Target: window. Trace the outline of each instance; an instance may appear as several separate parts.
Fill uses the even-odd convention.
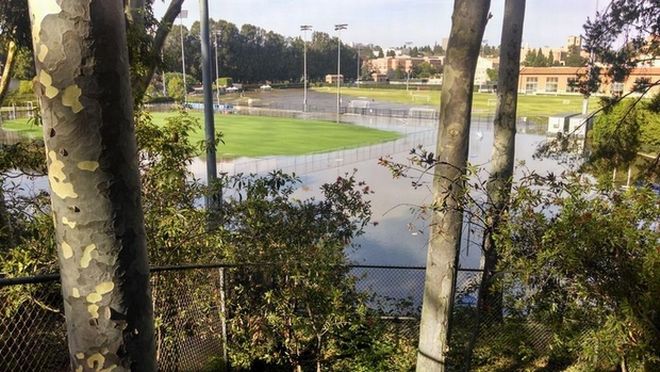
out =
[[[538,77],[527,77],[526,79],[526,83],[525,92],[528,94],[535,93],[537,90]]]
[[[612,85],[612,94],[616,95],[620,95],[623,93],[624,85],[622,82],[614,82]]]
[[[568,78],[567,81],[567,87],[566,91],[569,92],[579,92],[578,81],[578,79],[576,78]]]
[[[548,92],[557,92],[558,84],[558,78],[556,77],[548,77],[547,79],[546,77],[546,82],[545,91]]]

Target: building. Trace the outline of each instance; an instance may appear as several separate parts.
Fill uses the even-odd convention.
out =
[[[443,63],[443,57],[430,56],[420,57],[414,57],[404,55],[403,56],[376,58],[366,62],[370,69],[375,73],[382,75],[387,75],[398,69],[405,72],[413,71],[415,67],[425,62],[431,64],[437,71],[441,70]]]
[[[499,58],[489,58],[480,56],[478,59],[475,71],[475,75],[474,84],[478,86],[486,85],[490,80],[488,74],[489,69],[499,69]]]
[[[579,115],[573,116],[568,119],[569,121],[568,130],[567,134],[580,138],[586,137],[586,132],[592,128],[593,118],[591,115],[585,114],[587,115]]]
[[[325,82],[329,84],[337,84],[337,81],[339,77],[339,81],[342,83],[344,82],[344,78],[343,74],[339,75],[335,74],[327,74],[325,77]]]
[[[576,47],[580,48],[580,55],[585,58],[589,57],[588,53],[581,49],[582,45],[582,40],[581,36],[572,36],[568,36],[566,45],[559,47],[550,47],[546,46],[538,48],[534,48],[526,45],[521,48],[520,60],[521,64],[525,60],[528,53],[532,52],[536,53],[540,49],[545,57],[548,58],[552,52],[553,64],[563,65],[572,47]]]
[[[569,129],[569,119],[574,116],[579,115],[578,113],[566,113],[562,114],[558,114],[548,117],[548,127],[547,132],[548,134],[567,133]]]
[[[580,77],[586,74],[586,68],[578,67],[523,67],[520,71],[518,92],[522,94],[580,94],[574,84],[578,82]],[[652,82],[656,81],[660,79],[660,67],[641,67],[630,70],[632,71],[625,81],[621,83],[612,83],[607,75],[607,71],[603,69],[601,77],[601,85],[598,94],[608,95],[617,94],[625,94],[631,91],[636,84],[644,79],[648,79]],[[650,95],[660,91],[660,86],[656,86],[651,89]]]
[[[387,82],[388,80],[388,78],[386,74],[380,74],[375,72],[371,74],[372,80],[375,82]]]

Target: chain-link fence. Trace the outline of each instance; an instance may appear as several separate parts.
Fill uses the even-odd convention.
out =
[[[195,371],[214,368],[228,352],[223,342],[227,337],[227,322],[233,315],[232,296],[240,296],[237,292],[238,284],[254,287],[272,279],[265,279],[263,266],[208,265],[203,267],[159,267],[152,270],[151,279],[156,328],[155,338],[159,369],[165,371]],[[22,371],[26,369],[38,371],[65,371],[69,368],[65,323],[59,279],[57,275],[43,276],[17,279],[0,279],[0,371]],[[356,280],[354,288],[363,293],[369,293],[369,307],[382,314],[381,319],[391,325],[403,337],[415,339],[417,334],[419,307],[423,287],[424,269],[418,267],[355,266],[350,268],[349,275]],[[227,310],[223,309],[227,301]]]
[[[274,265],[220,265],[209,265],[161,267],[152,269],[151,280],[156,326],[155,338],[159,369],[165,371],[219,370],[219,365],[240,347],[235,345],[231,327],[247,308],[239,301],[244,301],[247,289],[263,299],[272,288],[280,288],[285,285],[283,277],[313,284],[319,274],[315,271],[304,271],[306,278],[291,274]],[[0,371],[34,370],[39,371],[68,371],[68,355],[64,317],[58,275],[49,275],[19,279],[0,279]],[[478,310],[478,293],[482,272],[477,269],[459,269],[457,274],[455,306],[453,315],[450,363],[453,370],[463,370],[472,366],[490,364],[492,358],[500,357],[513,349],[529,348],[530,353],[543,354],[551,343],[551,332],[543,325],[522,317],[504,313],[494,317]],[[349,278],[350,287],[376,316],[377,321],[387,328],[388,335],[414,346],[410,351],[413,358],[419,330],[419,320],[424,288],[425,268],[418,267],[353,265],[336,273]]]

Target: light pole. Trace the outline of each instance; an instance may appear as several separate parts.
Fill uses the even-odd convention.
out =
[[[219,73],[218,52],[218,47],[219,43],[218,41],[218,37],[221,33],[216,31],[215,33],[214,31],[215,61],[215,76],[216,94],[218,105],[220,105],[220,96],[219,77]]]
[[[178,17],[180,20],[180,31],[181,41],[182,63],[183,82],[184,94],[184,106],[187,102],[187,88],[186,79],[185,56],[184,44],[183,27],[183,18],[187,18],[188,12],[187,10],[181,10]]]
[[[407,74],[406,85],[406,90],[408,93],[409,89],[409,86],[410,74],[413,67],[412,57],[410,54],[410,50],[409,46],[412,45],[412,42],[408,41],[410,42],[405,42],[405,44],[408,48],[408,52],[410,59],[410,67],[407,67],[406,70]]]
[[[303,31],[304,37],[303,35],[304,53],[304,87],[303,108],[303,112],[307,112],[307,84],[308,86],[307,77],[307,40],[306,42],[307,31],[312,31],[312,25],[301,25],[299,30]]]
[[[410,78],[411,68],[408,68],[407,71],[406,88],[407,93],[409,90],[409,82]]]
[[[206,149],[207,185],[212,188],[217,186],[216,142],[215,137],[215,129],[213,107],[213,99],[210,52],[210,36],[209,23],[208,0],[199,0],[200,16],[200,32],[201,50],[202,70],[204,101],[204,122]],[[213,215],[217,215],[222,198],[220,189],[213,194],[206,196],[206,208]],[[210,227],[216,221],[209,221]]]
[[[340,78],[341,74],[341,30],[347,29],[348,24],[336,24],[335,29],[338,33],[338,52],[337,75],[337,103],[336,122],[339,123],[340,115],[340,100],[341,102],[340,96],[341,82]]]

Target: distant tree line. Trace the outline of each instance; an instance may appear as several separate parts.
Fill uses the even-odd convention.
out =
[[[544,67],[557,66],[561,65],[560,60],[563,61],[563,66],[578,67],[582,67],[586,65],[587,60],[580,55],[580,46],[570,46],[565,56],[559,56],[559,60],[556,60],[551,49],[546,57],[541,48],[536,50],[532,49],[526,53],[523,65],[531,67]]]
[[[304,43],[302,37],[288,37],[247,23],[239,28],[235,24],[221,20],[210,20],[212,52],[211,53],[213,74],[215,77],[215,42],[218,41],[218,76],[231,76],[234,82],[251,83],[270,81],[278,81],[301,82],[303,75],[303,65]],[[201,52],[199,39],[200,31],[200,22],[195,22],[189,30],[186,26],[175,25],[165,43],[163,54],[163,70],[167,72],[176,71],[182,70],[181,35],[183,31],[183,46],[185,50],[186,73],[201,81]],[[337,38],[323,32],[313,32],[307,46],[308,78],[312,81],[322,81],[326,74],[337,73]],[[342,43],[341,52],[341,70],[346,79],[355,79],[357,72],[357,49]],[[370,53],[366,50],[360,54],[366,59]]]

